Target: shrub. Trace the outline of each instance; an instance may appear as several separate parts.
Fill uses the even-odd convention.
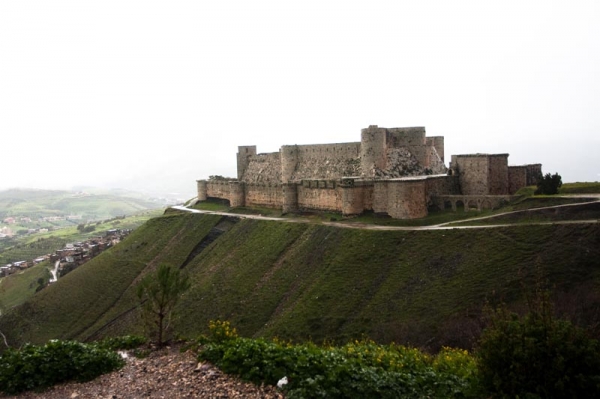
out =
[[[561,176],[557,173],[553,175],[549,173],[545,175],[540,175],[538,178],[537,188],[534,194],[542,194],[549,195],[558,194],[558,190],[562,185],[562,180]]]
[[[523,318],[502,308],[496,309],[492,314],[492,323],[482,334],[477,352],[478,366],[482,385],[491,392],[506,396],[554,398],[575,397],[600,398],[600,347],[597,341],[589,338],[585,331],[566,321],[554,319],[546,305],[542,302],[542,306],[532,310]]]
[[[95,343],[99,348],[106,349],[114,351],[119,350],[129,350],[137,348],[142,345],[146,343],[146,338],[140,336],[128,335],[127,336],[115,337],[109,337]]]
[[[310,398],[317,397],[340,398],[379,398],[464,397],[474,397],[476,383],[474,358],[464,351],[446,348],[443,353],[434,358],[416,349],[395,345],[380,345],[368,340],[355,341],[339,347],[328,346],[324,347],[309,343],[295,345],[261,339],[234,338],[220,339],[224,334],[219,334],[218,339],[209,341],[200,353],[199,358],[213,363],[226,373],[235,374],[246,380],[259,384],[264,383],[273,385],[285,375],[290,382],[285,386],[287,398]]]
[[[45,388],[64,381],[74,380],[82,382],[91,380],[100,375],[118,369],[124,365],[123,359],[116,353],[99,347],[95,345],[85,344],[73,341],[64,341],[52,340],[42,347],[29,344],[24,345],[20,350],[10,349],[6,350],[0,358],[0,391],[13,394],[28,390]]]

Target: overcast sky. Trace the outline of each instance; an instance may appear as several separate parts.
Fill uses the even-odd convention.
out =
[[[121,186],[145,184],[194,193],[196,180],[214,174],[234,176],[237,145],[257,145],[259,153],[277,151],[281,145],[360,141],[360,129],[374,124],[384,127],[425,126],[429,135],[445,135],[446,155],[470,153],[510,153],[509,164],[543,163],[544,172],[559,172],[565,181],[600,181],[600,22],[600,1],[298,1],[46,1],[1,0],[0,9],[0,189],[11,187],[66,188],[76,185]]]

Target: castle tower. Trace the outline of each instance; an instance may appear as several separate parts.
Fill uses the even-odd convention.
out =
[[[290,182],[295,171],[298,163],[298,155],[299,151],[297,145],[287,145],[280,148],[281,164],[281,177],[282,183],[286,183]]]
[[[354,215],[361,214],[364,210],[364,192],[361,186],[356,186],[356,180],[347,178],[349,179],[342,179],[342,184],[340,185],[342,193],[342,213],[344,216],[349,215]]]
[[[360,153],[362,174],[367,177],[373,177],[375,168],[384,169],[386,168],[386,146],[387,148],[386,132],[386,128],[380,128],[376,125],[372,125],[367,128],[361,130],[361,148]]]
[[[250,160],[249,161],[250,156],[256,155],[256,146],[238,146],[237,161],[237,180],[241,180],[249,164]]]
[[[442,136],[434,136],[429,138],[432,139],[434,148],[435,148],[442,162],[444,162],[444,137]]]
[[[293,212],[298,210],[298,200],[297,183],[283,183],[282,186],[283,194],[283,198],[282,209],[283,213]]]
[[[452,155],[451,169],[453,173],[459,177],[460,190],[463,195],[505,195],[509,194],[509,181],[508,158],[509,154],[467,154],[463,155]]]
[[[245,183],[241,182],[234,181],[229,183],[230,195],[229,194],[230,207],[241,207],[245,206]]]
[[[207,199],[207,181],[205,180],[197,180],[197,197],[198,201],[206,201]]]

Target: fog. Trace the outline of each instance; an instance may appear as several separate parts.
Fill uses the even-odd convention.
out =
[[[447,161],[450,154],[481,153],[510,153],[509,164],[542,163],[545,172],[560,172],[565,182],[600,180],[600,164],[597,160],[600,125],[600,3],[593,1],[564,2],[398,1],[351,2],[336,1],[170,2],[139,1],[0,1],[0,187],[67,188],[84,185],[194,194],[195,180],[216,174],[234,177],[237,145],[257,145],[259,152],[277,151],[281,145],[360,141],[360,129],[372,125],[387,127],[425,126],[429,135],[445,135]]]

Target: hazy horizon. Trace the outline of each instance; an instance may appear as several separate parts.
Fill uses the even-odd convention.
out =
[[[237,145],[257,145],[259,152],[276,152],[281,145],[360,141],[360,130],[374,124],[384,127],[426,126],[428,136],[445,136],[446,165],[452,154],[479,153],[510,153],[509,164],[542,163],[544,172],[561,173],[564,182],[600,180],[600,164],[595,153],[600,146],[600,25],[600,3],[592,1],[562,2],[396,1],[377,1],[366,4],[342,2],[203,2],[109,1],[91,3],[74,1],[9,1],[0,2],[0,131],[2,135],[0,191],[11,187],[68,189],[80,185],[194,194],[195,180],[214,175],[235,176]]]

